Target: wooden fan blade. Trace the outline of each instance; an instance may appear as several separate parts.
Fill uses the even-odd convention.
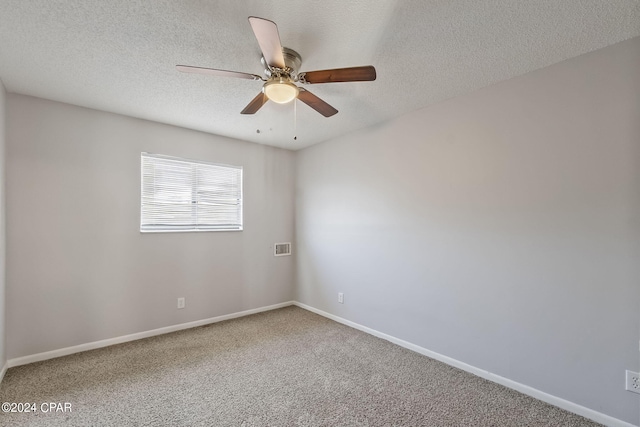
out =
[[[241,112],[241,114],[254,114],[266,103],[268,99],[264,93],[260,92]]]
[[[300,73],[298,77],[301,82],[310,84],[321,83],[346,82],[361,81],[372,81],[376,79],[376,69],[372,66],[361,66],[359,67],[355,67],[336,69],[313,71]]]
[[[310,92],[302,88],[299,88],[299,92],[297,98],[321,114],[326,117],[334,116],[339,111],[327,103]]]
[[[277,25],[272,21],[257,17],[248,17],[249,21],[255,36],[257,40],[265,60],[269,66],[284,69],[285,67],[285,63],[278,31]]]
[[[231,77],[247,79],[254,80],[265,80],[258,75],[224,70],[206,68],[189,66],[183,65],[177,65],[176,69],[181,72],[199,74],[211,75],[225,77]]]

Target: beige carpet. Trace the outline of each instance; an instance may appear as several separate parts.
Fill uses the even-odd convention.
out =
[[[521,394],[296,307],[289,307],[251,316],[9,369],[0,388],[0,402],[36,402],[37,413],[0,413],[0,425],[9,426],[404,426],[593,426],[597,424]],[[42,402],[71,403],[71,412],[43,413],[40,409]]]

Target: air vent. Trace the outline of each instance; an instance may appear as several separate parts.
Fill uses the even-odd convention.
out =
[[[276,243],[274,246],[274,256],[284,256],[291,255],[291,244],[292,243],[289,242],[285,243]]]

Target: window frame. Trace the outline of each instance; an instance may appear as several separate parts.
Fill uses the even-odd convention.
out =
[[[243,231],[244,227],[244,171],[242,166],[210,162],[179,157],[145,152],[141,152],[140,157],[140,202],[139,229],[140,233],[175,233],[210,232]],[[192,164],[198,164],[217,167],[235,169],[239,170],[239,225],[227,227],[209,227],[203,226],[199,229],[197,224],[191,224],[184,226],[177,225],[169,226],[150,226],[158,228],[143,228],[144,172],[144,166],[143,162],[145,157],[176,161]],[[193,207],[197,206],[197,202],[195,197],[199,188],[195,180],[191,180],[191,203]]]

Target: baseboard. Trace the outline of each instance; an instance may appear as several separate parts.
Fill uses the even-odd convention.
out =
[[[5,362],[0,371],[0,383],[1,383],[9,367],[8,362]]]
[[[205,319],[170,326],[113,338],[93,342],[65,348],[35,354],[11,359],[8,360],[3,369],[2,376],[8,367],[9,368],[27,364],[46,360],[113,345],[141,339],[186,329],[197,327],[222,321],[246,316],[262,312],[268,311],[293,305],[293,301],[281,303],[272,305]]]
[[[637,427],[637,426],[577,404],[533,388],[509,379],[478,368],[403,340],[315,308],[295,301],[294,305],[335,321],[354,328],[403,347],[462,370],[517,391],[560,408],[592,420],[610,427]]]

